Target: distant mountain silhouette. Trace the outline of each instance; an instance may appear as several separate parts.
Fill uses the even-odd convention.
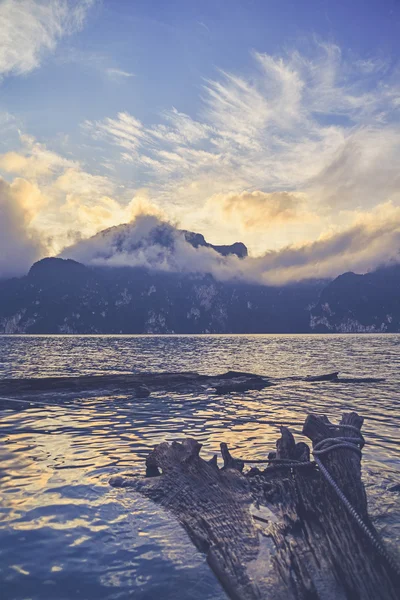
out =
[[[310,327],[314,332],[400,332],[400,265],[395,265],[388,267],[383,267],[373,272],[361,275],[350,272],[341,275],[331,282],[322,290],[317,304],[311,311]]]
[[[211,274],[170,272],[139,266],[104,266],[95,260],[114,256],[115,252],[128,253],[153,246],[171,251],[182,237],[192,248],[205,247],[225,256],[231,254],[243,259],[247,254],[247,248],[239,242],[229,246],[215,246],[207,242],[202,235],[161,224],[150,229],[140,236],[128,225],[106,230],[77,246],[76,254],[90,253],[92,263],[85,265],[75,259],[47,258],[34,264],[26,276],[0,281],[0,333],[249,333],[370,332],[400,332],[400,266],[385,267],[364,275],[346,273],[331,281],[322,280],[309,281],[278,287],[232,281],[218,282]]]
[[[307,307],[317,296],[322,282],[292,285],[281,288],[230,282],[218,282],[210,275],[195,275],[155,272],[141,268],[123,267],[87,267],[74,261],[55,258],[48,258],[34,264],[26,277],[0,282],[0,332],[7,333],[214,333],[309,332],[309,313]]]
[[[241,242],[236,242],[230,245],[214,245],[207,242],[202,234],[194,233],[186,230],[182,230],[182,234],[183,233],[187,242],[191,244],[194,248],[198,248],[199,246],[208,247],[213,249],[222,255],[226,256],[231,255],[235,255],[240,258],[244,258],[248,255],[248,251],[246,246]]]

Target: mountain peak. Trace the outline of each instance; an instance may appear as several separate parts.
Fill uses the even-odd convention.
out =
[[[69,273],[73,275],[80,273],[85,270],[86,272],[86,268],[83,264],[71,259],[65,259],[54,257],[48,257],[34,263],[31,267],[28,274],[29,277],[38,277],[43,276],[47,277],[53,275],[60,277],[60,274]]]
[[[239,241],[231,245],[215,245],[207,242],[202,234],[178,228],[151,215],[143,215],[138,217],[131,223],[123,224],[109,228],[100,232],[88,239],[80,241],[63,251],[62,256],[76,259],[85,264],[107,264],[112,267],[123,264],[133,266],[144,266],[158,270],[180,270],[176,267],[185,256],[186,271],[190,270],[187,259],[190,249],[185,244],[196,250],[209,249],[214,251],[222,256],[235,256],[240,259],[245,258],[248,254],[246,246]]]

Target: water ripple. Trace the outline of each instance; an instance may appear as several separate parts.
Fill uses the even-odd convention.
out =
[[[41,600],[122,599],[132,596],[141,600],[160,599],[225,599],[216,580],[177,523],[155,505],[133,493],[108,487],[109,476],[122,470],[142,474],[145,455],[158,442],[192,436],[203,443],[202,455],[207,458],[218,452],[220,441],[227,442],[235,453],[245,459],[264,459],[278,438],[280,424],[290,425],[301,440],[301,425],[308,412],[323,413],[336,421],[343,411],[356,410],[365,417],[364,430],[367,442],[364,452],[363,471],[372,516],[388,543],[394,547],[400,538],[400,494],[387,490],[400,481],[399,394],[400,336],[331,336],[97,336],[89,337],[25,336],[0,337],[1,377],[22,377],[194,370],[206,373],[216,373],[231,369],[255,372],[276,378],[276,386],[243,394],[216,396],[207,390],[199,394],[157,393],[139,401],[127,395],[87,397],[83,394],[69,395],[68,401],[16,411],[3,411],[0,426],[0,561],[4,598]],[[294,377],[337,370],[345,377],[384,377],[386,381],[362,385],[347,383],[307,383]]]

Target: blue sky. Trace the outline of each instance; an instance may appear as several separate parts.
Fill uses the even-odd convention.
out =
[[[0,174],[3,178],[1,205],[8,216],[5,256],[11,255],[21,237],[25,240],[21,253],[29,261],[35,255],[55,253],[75,240],[150,211],[203,234],[215,244],[243,240],[254,255],[304,248],[333,239],[321,273],[350,268],[366,269],[397,256],[397,230],[386,226],[400,221],[400,188],[397,164],[400,157],[400,2],[396,0],[347,1],[307,0],[158,0],[0,0],[0,123],[4,132],[0,141]],[[363,240],[356,248],[352,237],[345,249],[332,242],[354,227],[368,234],[368,253]],[[20,229],[13,232],[11,220],[18,222]]]
[[[280,56],[287,49],[299,48],[309,53],[312,37],[317,36],[325,42],[336,43],[348,56],[396,61],[400,53],[400,3],[396,0],[357,0],[353,2],[318,0],[290,1],[286,0],[162,1],[105,0],[90,7],[82,30],[60,40],[53,52],[44,52],[39,67],[25,73],[22,77],[10,76],[2,83],[1,106],[21,118],[33,136],[57,136],[61,131],[74,133],[81,121],[88,119],[98,119],[123,111],[129,111],[147,124],[152,124],[160,112],[172,106],[192,115],[201,110],[201,90],[204,78],[216,78],[219,69],[241,73],[251,70],[251,50]],[[111,76],[112,69],[133,73],[134,77]]]

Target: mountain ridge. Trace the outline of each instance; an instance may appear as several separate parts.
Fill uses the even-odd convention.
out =
[[[167,224],[157,225],[158,220],[141,222],[142,231],[131,226],[110,228],[70,249],[70,258],[49,257],[34,263],[25,277],[0,281],[0,333],[116,334],[141,333],[319,333],[400,332],[400,265],[385,266],[366,274],[344,273],[333,279],[309,280],[278,286],[266,285],[233,278],[223,280],[218,279],[209,271],[172,270],[170,261],[178,251],[185,257],[189,250],[217,254],[222,261],[232,256],[240,264],[246,264],[247,248],[239,242],[226,246],[217,246],[208,243],[202,234],[177,229]],[[137,259],[137,255],[155,258],[154,264],[148,258],[141,264],[115,264],[109,260],[119,256]],[[86,264],[74,258],[74,254],[89,257]]]

